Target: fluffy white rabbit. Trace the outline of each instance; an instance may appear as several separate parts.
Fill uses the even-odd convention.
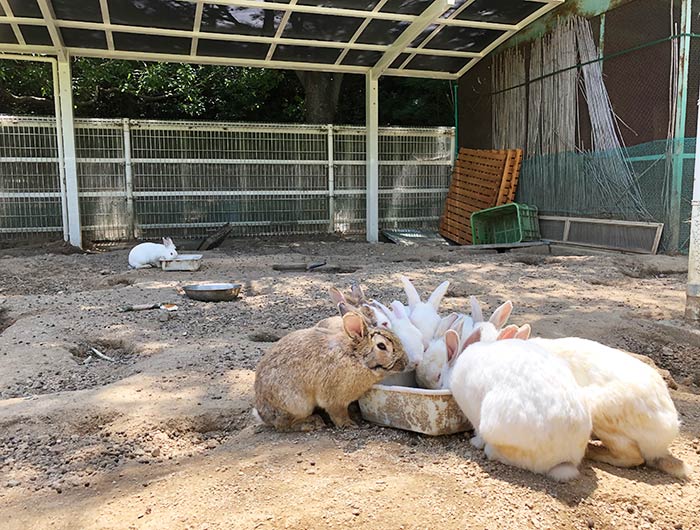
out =
[[[533,342],[516,339],[481,342],[482,328],[477,328],[466,341],[467,348],[458,356],[459,338],[454,330],[447,331],[448,359],[441,377],[443,386],[451,390],[456,401],[475,429],[475,435],[471,442],[475,447],[484,449],[488,458],[546,475],[558,481],[572,480],[579,475],[578,466],[584,456],[591,432],[591,417],[580,387],[566,364],[557,357]]]
[[[419,294],[409,279],[401,275],[401,280],[407,297],[409,308],[409,315],[411,322],[421,331],[423,338],[423,344],[424,348],[428,347],[435,334],[435,332],[441,321],[438,311],[441,302],[449,286],[449,281],[444,281],[435,289],[426,302],[422,302]]]
[[[463,327],[465,315],[452,314],[447,317],[443,318],[436,331],[435,336],[424,353],[422,360],[416,369],[416,381],[419,387],[430,389],[437,389],[441,387],[441,383],[440,385],[442,369],[447,359],[446,333],[449,329],[459,332]],[[459,349],[457,345],[454,349]]]
[[[406,386],[415,386],[415,375],[413,372],[418,365],[422,362],[424,351],[421,332],[413,325],[408,316],[408,312],[401,302],[395,301],[391,303],[391,309],[375,300],[370,303],[370,306],[382,312],[386,318],[390,321],[390,328],[399,339],[408,357],[409,362],[404,372],[397,374],[392,374],[382,381],[383,384]]]
[[[501,329],[511,314],[513,307],[512,302],[507,301],[496,309],[489,320],[484,323],[481,308],[477,300],[472,295],[471,300],[472,316],[461,315],[449,328],[457,332],[458,336],[464,336],[465,340],[457,347],[458,351],[463,350],[469,337],[474,329],[481,329],[480,341],[490,342],[507,337],[500,335]],[[443,368],[447,360],[447,347],[445,341],[445,332],[435,334],[435,338],[431,341],[423,356],[423,360],[416,369],[416,381],[421,388],[436,389],[441,387],[441,380]],[[518,331],[517,326],[511,326],[508,331]],[[511,333],[507,338],[514,338],[515,333]]]
[[[162,244],[147,242],[139,244],[132,248],[128,257],[128,261],[131,268],[160,267],[160,259],[173,259],[177,257],[177,253],[176,248],[170,237],[162,239]]]
[[[577,382],[583,389],[592,414],[593,432],[603,445],[589,444],[587,458],[622,467],[629,467],[644,464],[659,469],[678,478],[687,478],[691,472],[690,467],[670,454],[669,445],[677,438],[679,431],[679,417],[665,382],[655,369],[623,351],[608,347],[595,341],[572,337],[557,339],[533,338],[529,342],[550,352],[567,364]]]

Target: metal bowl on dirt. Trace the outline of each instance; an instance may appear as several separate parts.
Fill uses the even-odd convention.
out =
[[[241,284],[225,283],[217,284],[204,284],[183,286],[183,290],[188,297],[194,300],[209,302],[229,301],[234,300],[239,296],[241,288]]]

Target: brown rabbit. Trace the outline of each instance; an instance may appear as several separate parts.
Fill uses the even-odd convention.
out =
[[[366,320],[358,312],[348,312],[342,318],[343,329],[339,331],[314,327],[293,332],[285,336],[265,353],[257,366],[254,388],[257,413],[261,420],[279,430],[308,431],[325,425],[322,418],[314,413],[316,406],[325,409],[336,427],[356,427],[348,414],[348,406],[390,373],[403,371],[408,363],[406,354],[398,338],[390,331],[379,328],[368,327]]]
[[[359,284],[353,283],[349,294],[345,295],[336,287],[331,287],[329,291],[331,299],[340,311],[340,316],[327,317],[316,324],[317,327],[339,331],[343,328],[342,317],[346,311],[353,311],[362,314],[371,327],[378,325],[376,313],[372,308],[367,305],[369,302]]]

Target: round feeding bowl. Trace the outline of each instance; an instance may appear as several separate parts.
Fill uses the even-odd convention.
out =
[[[236,299],[239,295],[241,288],[241,284],[223,283],[217,284],[204,284],[183,286],[183,290],[188,297],[195,300],[209,302],[230,301]]]

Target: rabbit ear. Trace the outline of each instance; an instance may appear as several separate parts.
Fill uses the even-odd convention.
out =
[[[345,296],[335,287],[331,287],[329,290],[330,296],[334,304],[347,303]]]
[[[470,296],[471,313],[472,319],[474,323],[483,322],[483,314],[479,303],[475,296]]]
[[[392,325],[396,322],[397,318],[395,314],[387,307],[380,302],[373,299],[370,303],[371,306],[376,308],[384,314],[388,318]]]
[[[512,301],[508,300],[503,304],[496,309],[493,314],[489,320],[497,329],[501,329],[507,321],[512,311],[513,307]]]
[[[525,324],[519,328],[515,335],[515,339],[527,340],[529,339],[531,332],[531,327],[529,324]]]
[[[357,313],[350,311],[343,315],[343,327],[348,336],[353,339],[360,339],[367,335],[367,326],[363,317]]]
[[[478,327],[472,332],[466,340],[464,344],[463,349],[465,349],[472,344],[473,344],[480,341],[481,339],[481,331],[482,333],[481,327]]]
[[[439,337],[445,334],[448,329],[452,328],[456,321],[458,320],[459,316],[457,313],[452,313],[446,317],[442,318],[435,332],[435,337]]]
[[[459,336],[457,332],[453,330],[448,330],[444,335],[447,353],[447,359],[450,364],[458,355],[459,351],[459,344],[460,340]]]
[[[169,237],[165,237],[167,238],[163,238],[163,244],[167,247],[174,247],[174,244],[171,238]]]
[[[397,301],[393,301],[390,306],[397,318],[403,320],[409,318],[406,312],[405,307],[401,302]]]
[[[446,293],[450,283],[449,281],[444,281],[435,289],[428,299],[428,303],[437,311],[443,298]]]
[[[365,301],[365,295],[361,287],[358,283],[354,282],[353,283],[351,287],[351,292],[359,305]]]
[[[502,329],[498,335],[496,340],[502,340],[515,338],[519,330],[518,326],[514,325],[509,325]]]
[[[344,315],[349,312],[349,308],[347,304],[344,302],[339,302],[337,305],[338,310],[341,316],[345,316]]]
[[[420,297],[417,291],[409,279],[404,276],[400,276],[401,280],[406,294],[409,307],[412,308],[417,304],[421,302]]]

